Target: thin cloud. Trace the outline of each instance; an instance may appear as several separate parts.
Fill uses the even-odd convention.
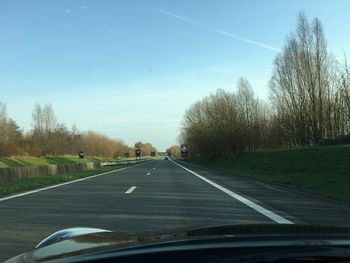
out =
[[[81,12],[88,10],[88,7],[86,6],[77,6],[70,8],[66,8],[65,10],[65,14],[68,15],[71,13],[73,12],[71,11],[81,10]]]
[[[201,24],[198,22],[192,19],[176,14],[170,12],[156,7],[152,7],[152,9],[158,12],[163,14],[174,18],[200,27],[209,31],[217,33],[241,41],[257,46],[263,48],[278,52],[280,51],[280,49],[264,43],[251,40],[232,33],[215,28],[205,25]]]

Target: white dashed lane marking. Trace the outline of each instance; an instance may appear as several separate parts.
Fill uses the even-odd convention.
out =
[[[131,188],[130,186],[130,190],[129,188],[125,193],[125,194],[129,194],[133,192],[136,188],[136,186],[132,186]]]

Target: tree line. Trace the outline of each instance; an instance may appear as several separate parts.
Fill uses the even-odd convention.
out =
[[[260,149],[292,147],[345,141],[350,143],[350,73],[345,54],[342,63],[328,50],[322,24],[318,18],[314,18],[310,23],[303,12],[298,15],[296,30],[287,37],[283,48],[274,58],[272,75],[268,84],[270,93],[269,99],[266,103],[255,96],[251,85],[246,78],[241,77],[237,83],[237,91],[218,90],[214,93],[191,105],[185,113],[179,141],[190,144],[191,152],[216,157],[255,151]]]
[[[181,157],[181,151],[180,146],[176,145],[174,145],[166,149],[166,153],[171,156],[180,157]]]
[[[32,115],[32,127],[31,131],[24,133],[14,120],[7,116],[6,104],[0,102],[0,156],[25,155],[36,156],[59,155],[75,155],[82,150],[88,155],[93,156],[98,156],[112,158],[123,156],[127,154],[131,157],[135,156],[135,149],[140,148],[143,156],[149,156],[152,151],[158,151],[152,144],[148,143],[137,142],[134,147],[130,147],[122,141],[109,138],[102,134],[92,131],[80,132],[74,124],[71,129],[67,128],[65,124],[58,122],[51,104],[47,104],[43,106],[37,103],[34,107]]]

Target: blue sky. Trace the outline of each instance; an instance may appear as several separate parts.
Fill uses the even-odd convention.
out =
[[[219,88],[234,90],[239,76],[248,77],[258,97],[268,99],[267,83],[271,74],[273,58],[283,46],[286,35],[294,29],[298,12],[303,9],[308,17],[318,16],[323,23],[330,50],[340,57],[350,52],[350,15],[350,1],[340,0],[248,1],[219,0],[145,1],[32,1],[0,0],[0,101],[7,104],[8,114],[26,131],[31,130],[31,112],[35,103],[52,103],[58,119],[69,127],[76,124],[80,130],[94,130],[122,140],[131,145],[138,141],[151,142],[160,150],[175,144],[184,112],[192,103]]]

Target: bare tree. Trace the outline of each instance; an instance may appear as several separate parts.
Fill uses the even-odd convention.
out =
[[[43,126],[42,110],[41,105],[38,103],[36,103],[33,110],[32,117],[32,124],[34,132],[39,133],[37,134],[42,134],[44,129],[43,128],[44,124]]]
[[[300,13],[298,19],[297,28],[296,32],[291,34],[287,40],[282,53],[277,55],[274,62],[274,70],[270,81],[271,99],[273,104],[276,109],[275,113],[281,129],[285,131],[285,137],[291,145],[307,145],[319,143],[322,139],[331,134],[327,129],[331,118],[332,96],[333,88],[331,85],[330,77],[331,57],[328,53],[325,39],[321,22],[316,17],[310,25],[304,13]]]
[[[6,104],[0,102],[0,156],[7,156],[20,154],[23,150],[23,132],[19,127],[16,122],[7,116]]]
[[[55,129],[57,124],[57,120],[55,115],[51,104],[46,104],[42,109],[42,115],[41,119],[42,119],[43,128],[44,132],[51,132]]]

